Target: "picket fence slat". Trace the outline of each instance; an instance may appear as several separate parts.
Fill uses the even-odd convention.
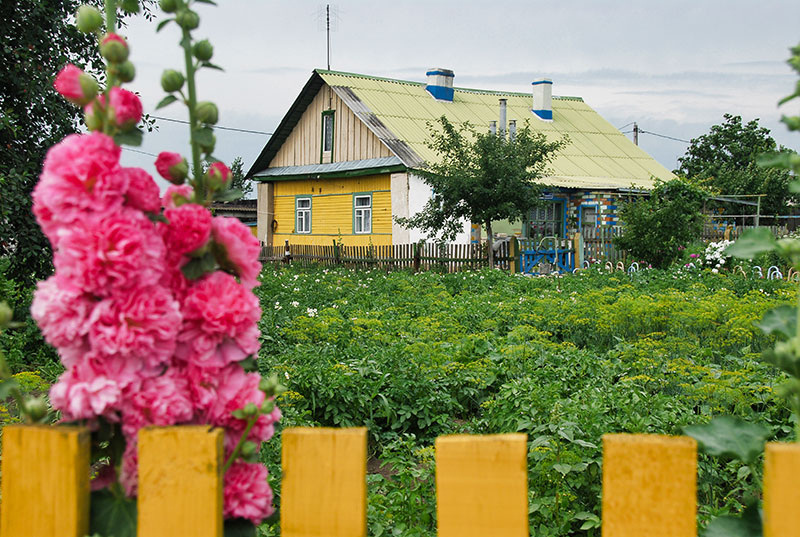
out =
[[[74,427],[22,426],[13,425],[4,427],[2,442],[2,501],[0,509],[0,537],[36,536],[41,537],[86,537],[89,529],[89,482],[90,436],[87,430]]]
[[[366,490],[367,428],[342,429],[322,428],[287,428],[282,433],[282,462],[283,472],[280,515],[281,533],[282,537],[306,537],[312,535],[324,535],[328,537],[366,537]]]
[[[658,435],[608,434],[603,436],[602,537],[696,537],[696,499],[697,447],[696,441],[687,437],[670,437]]]
[[[763,511],[764,516],[763,531],[764,537],[795,537],[800,535],[800,488],[797,483],[800,476],[800,444],[790,444],[768,443],[766,447],[764,467],[763,496],[764,500]]]
[[[2,499],[0,510],[0,537],[84,537],[89,532],[89,431],[83,428],[10,425],[3,430]],[[602,495],[602,537],[696,537],[697,444],[692,438],[651,435],[611,434],[603,436]],[[496,535],[525,537],[528,533],[527,439],[524,434],[479,436],[456,435],[436,439],[437,534],[443,537]],[[316,535],[366,537],[366,492],[367,428],[340,429],[322,428],[289,428],[282,435],[281,533],[286,537]],[[195,537],[222,537],[222,431],[200,426],[143,428],[138,439],[139,462],[138,536],[154,537],[184,535]],[[800,488],[800,444],[767,444],[764,471],[764,537],[800,536]]]
[[[456,435],[439,437],[435,441],[437,509],[438,537],[484,537],[488,535],[501,535],[505,537],[528,537],[527,434],[505,434],[480,436],[470,435]]]
[[[221,473],[224,435],[221,429],[209,430],[208,426],[181,426],[177,427],[148,427],[140,430],[138,440],[138,454],[139,490],[137,536],[142,537],[171,537],[182,535],[197,537],[223,537],[223,482]]]

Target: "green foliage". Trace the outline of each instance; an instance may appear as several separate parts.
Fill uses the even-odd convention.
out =
[[[649,198],[625,202],[620,209],[620,218],[625,224],[625,234],[614,238],[615,244],[631,253],[635,258],[644,260],[656,268],[665,268],[681,256],[681,250],[697,238],[702,230],[703,222],[702,207],[707,195],[705,191],[681,179],[674,179],[668,182],[657,183]]]
[[[546,175],[549,164],[567,140],[549,141],[543,134],[532,131],[527,122],[517,133],[514,139],[506,138],[486,132],[478,132],[468,123],[459,128],[442,115],[437,126],[430,125],[432,140],[429,145],[438,155],[438,160],[418,172],[432,189],[432,195],[422,211],[409,218],[398,218],[397,222],[405,227],[422,229],[445,240],[452,241],[460,230],[462,219],[484,224],[487,230],[487,235],[491,236],[491,222],[499,220],[520,220],[533,207],[539,203],[543,185],[537,182]]]
[[[709,424],[688,426],[683,429],[685,434],[697,440],[699,447],[703,452],[713,456],[733,458],[749,465],[753,463],[763,452],[765,442],[771,431],[759,424],[749,423],[739,418],[732,416],[720,416],[715,418]]]
[[[675,172],[692,180],[698,180],[708,188],[722,194],[738,195],[745,194],[766,194],[762,201],[762,214],[786,214],[788,200],[793,198],[789,190],[790,174],[785,170],[759,167],[759,156],[766,153],[775,155],[780,150],[783,158],[791,158],[792,152],[779,148],[767,129],[759,126],[757,119],[743,124],[741,116],[724,114],[724,123],[712,126],[709,133],[693,139],[684,156],[678,159],[680,166]]]
[[[0,65],[4,66],[0,89],[0,216],[0,256],[7,256],[12,261],[8,271],[15,280],[28,283],[47,276],[52,270],[50,245],[39,229],[32,215],[30,194],[38,178],[47,149],[67,135],[77,131],[81,110],[65,101],[52,88],[53,75],[69,61],[83,67],[98,58],[97,46],[92,37],[81,34],[69,21],[80,3],[73,0],[4,0],[0,6],[0,17],[4,22],[1,29]]]
[[[792,434],[789,407],[771,388],[785,376],[770,365],[757,361],[759,351],[772,345],[775,339],[752,324],[773,307],[796,300],[796,291],[788,282],[746,279],[727,274],[649,270],[630,275],[591,270],[557,279],[517,277],[494,271],[446,274],[287,268],[266,271],[257,290],[264,310],[259,369],[277,372],[289,390],[276,399],[286,418],[278,427],[311,425],[332,426],[365,425],[369,428],[371,462],[368,483],[370,533],[384,535],[401,526],[403,535],[436,535],[430,451],[435,436],[443,434],[527,432],[529,440],[530,527],[534,535],[600,535],[601,435],[608,432],[679,434],[685,426],[725,413],[768,426],[770,438],[785,439]],[[739,514],[758,487],[760,468],[703,454],[699,460],[700,523],[704,524],[714,515]],[[271,443],[261,451],[271,470],[270,482],[280,503],[278,443]],[[261,526],[262,535],[276,535],[276,523]]]
[[[90,499],[90,517],[89,524],[90,532],[110,537],[136,537],[137,518],[136,501],[125,498],[123,493],[119,491],[115,494],[108,490],[92,491]]]

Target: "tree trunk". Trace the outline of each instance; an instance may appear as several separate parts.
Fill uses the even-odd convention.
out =
[[[493,236],[492,229],[491,220],[488,220],[485,225],[487,232],[487,242],[488,258],[488,262],[489,268],[494,268],[494,261],[493,240]]]

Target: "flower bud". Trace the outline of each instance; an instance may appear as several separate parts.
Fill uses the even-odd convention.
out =
[[[196,109],[196,115],[201,123],[210,124],[216,124],[218,120],[218,111],[217,107],[213,102],[204,101],[197,104]]]
[[[54,86],[55,90],[69,101],[77,105],[83,106],[91,102],[97,94],[98,89],[98,85],[96,81],[92,76],[85,73],[79,68],[71,64],[67,64],[58,74],[54,82]]]
[[[48,412],[48,406],[43,396],[29,399],[24,403],[24,414],[28,417],[30,421],[36,423],[41,422]]]
[[[103,128],[105,118],[101,106],[99,102],[96,101],[86,106],[84,110],[84,120],[87,127],[90,131],[101,131]]]
[[[179,12],[176,17],[176,21],[181,28],[188,30],[193,30],[199,26],[199,16],[194,12],[188,9],[184,9]]]
[[[264,414],[268,414],[272,413],[275,408],[275,404],[274,399],[270,398],[264,400],[261,406],[261,413]]]
[[[93,33],[103,26],[103,16],[97,8],[87,5],[81,5],[76,12],[76,25],[80,32],[87,34]]]
[[[228,183],[232,179],[232,174],[229,168],[223,162],[215,162],[210,165],[206,175],[210,186],[214,189],[219,189]]]
[[[198,142],[199,147],[203,153],[209,154],[213,153],[215,146],[216,140],[216,136],[210,135],[210,143],[204,143]]]
[[[100,46],[101,55],[110,62],[115,63],[121,63],[128,59],[129,49],[125,39],[115,33],[108,33],[102,40]]]
[[[249,418],[256,417],[259,413],[259,407],[255,405],[255,404],[251,402],[246,404],[242,409],[245,416]]]
[[[140,9],[139,0],[122,0],[121,5],[122,10],[126,13],[133,14],[139,13]]]
[[[176,0],[160,0],[159,4],[162,10],[167,13],[171,13],[175,12],[177,8],[177,4]]]
[[[0,302],[0,328],[9,324],[13,317],[13,312],[6,302]]]
[[[127,60],[116,66],[116,74],[120,81],[125,82],[131,82],[135,77],[135,66],[131,61]]]
[[[195,58],[201,61],[208,61],[212,58],[213,54],[213,45],[207,40],[203,40],[196,43],[193,47],[192,51]]]
[[[786,125],[789,130],[800,130],[800,116],[782,116],[781,121]]]
[[[159,174],[165,179],[176,185],[182,184],[188,175],[188,163],[180,154],[171,152],[161,152],[156,159],[155,166]]]
[[[248,459],[252,457],[256,454],[258,449],[258,445],[254,442],[250,441],[245,441],[241,447],[240,453],[243,458]]]
[[[170,93],[178,91],[182,88],[185,80],[183,74],[173,69],[167,69],[162,73],[161,82],[162,87],[166,92]]]

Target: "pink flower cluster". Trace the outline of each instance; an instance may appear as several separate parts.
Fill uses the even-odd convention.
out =
[[[224,428],[226,459],[244,434],[246,420],[233,417],[232,412],[251,403],[260,408],[267,395],[259,389],[260,375],[245,372],[239,362],[258,351],[260,307],[251,289],[258,284],[258,241],[239,220],[211,216],[206,208],[191,202],[194,196],[189,186],[172,186],[161,200],[157,185],[144,170],[119,166],[120,148],[105,134],[70,135],[48,152],[40,179],[33,193],[35,216],[54,248],[55,275],[38,285],[31,310],[47,341],[58,349],[66,370],[51,390],[51,401],[66,421],[85,420],[91,425],[101,418],[120,427],[127,443],[118,477],[129,495],[137,494],[137,432],[148,425],[207,424]],[[236,461],[225,476],[225,517],[245,517],[256,523],[272,513],[271,494],[263,465]],[[180,270],[198,252],[214,252],[222,269],[189,281]],[[247,439],[256,443],[268,440],[280,415],[278,408],[268,414],[260,414]],[[154,223],[150,217],[162,211],[169,223]],[[109,482],[106,471],[97,485]]]

